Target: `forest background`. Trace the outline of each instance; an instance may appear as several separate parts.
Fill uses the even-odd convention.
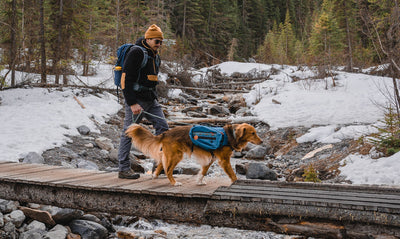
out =
[[[0,4],[0,69],[8,68],[12,78],[11,86],[15,85],[14,76],[16,70],[41,73],[41,83],[46,84],[46,74],[56,75],[56,84],[69,84],[66,76],[72,73],[73,65],[82,64],[82,75],[95,74],[90,67],[93,62],[102,58],[114,64],[117,47],[124,43],[133,42],[145,32],[149,25],[154,23],[160,26],[164,32],[165,40],[161,55],[164,60],[183,62],[195,67],[208,66],[226,61],[235,61],[318,66],[324,74],[331,72],[331,66],[345,66],[349,72],[371,65],[388,63],[386,75],[398,77],[399,68],[400,14],[397,0],[194,0],[2,0]],[[8,87],[4,80],[7,75],[0,82],[0,88]]]

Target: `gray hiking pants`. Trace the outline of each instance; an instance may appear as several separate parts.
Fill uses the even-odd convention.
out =
[[[150,121],[155,129],[155,134],[158,135],[165,131],[169,128],[161,107],[157,100],[151,102],[138,100],[138,104],[142,107],[145,112],[152,114],[152,115],[147,114],[143,112],[139,115],[133,115],[130,107],[125,103],[125,116],[122,135],[121,133],[120,144],[118,154],[119,167],[119,171],[125,171],[130,169],[130,160],[129,156],[131,147],[132,146],[131,139],[125,135],[125,132],[129,126],[133,123],[139,123],[144,116],[148,121]]]

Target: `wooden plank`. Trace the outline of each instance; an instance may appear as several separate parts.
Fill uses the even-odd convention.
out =
[[[254,191],[261,194],[269,194],[292,195],[297,195],[300,197],[305,197],[330,198],[352,200],[358,201],[360,200],[368,202],[381,202],[392,203],[396,204],[400,203],[400,195],[375,194],[369,193],[363,193],[341,192],[339,195],[337,192],[322,190],[313,190],[290,188],[269,188],[250,186],[246,186],[232,185],[229,189],[235,192],[239,192],[241,191],[244,193]]]
[[[258,185],[260,184],[253,185],[249,184],[245,185],[238,184],[240,185],[233,184],[230,188],[245,188],[251,190],[269,191],[273,190],[288,191],[300,191],[310,193],[316,193],[314,192],[322,193],[328,195],[337,195],[337,191],[340,190],[343,195],[355,196],[372,197],[378,197],[383,198],[400,200],[400,193],[392,192],[384,192],[386,193],[371,191],[366,192],[364,189],[363,191],[357,190],[353,191],[349,190],[341,190],[337,188],[336,190],[329,190],[329,188],[314,188],[308,189],[310,188],[287,187],[280,187],[276,185]],[[347,185],[343,187],[347,187]]]
[[[42,168],[37,168],[33,169],[29,172],[28,169],[22,173],[7,176],[8,179],[13,179],[17,181],[26,181],[43,182],[41,181],[49,178],[52,179],[53,177],[63,175],[62,172],[62,168],[47,168],[40,167]]]
[[[220,196],[221,198],[233,200],[239,200],[242,198],[250,198],[252,197],[257,198],[257,197],[261,198],[265,201],[275,203],[280,203],[285,204],[284,201],[292,201],[302,205],[302,203],[311,203],[311,205],[318,204],[325,204],[327,203],[332,206],[337,205],[342,209],[344,205],[357,206],[365,206],[371,208],[377,207],[381,207],[399,210],[400,209],[400,205],[382,203],[366,202],[362,202],[343,200],[336,200],[327,198],[323,199],[313,198],[303,198],[295,196],[270,195],[262,195],[255,193],[249,193],[245,195],[242,193],[238,193],[230,191],[223,192],[225,191],[218,191],[213,194]]]
[[[84,179],[90,178],[91,177],[95,175],[103,175],[104,177],[111,172],[103,171],[97,171],[91,170],[93,171],[83,172],[79,172],[78,174],[73,171],[65,172],[63,178],[55,178],[52,180],[47,181],[50,183],[59,184],[67,184],[65,183],[71,184],[76,181],[78,182]]]
[[[97,173],[88,176],[83,179],[85,180],[83,180],[79,178],[76,180],[69,181],[64,183],[65,184],[69,184],[77,186],[81,186],[94,188],[98,187],[97,184],[98,181],[101,180],[109,179],[108,175],[109,176],[114,174],[110,173],[106,173],[106,174],[101,173]]]
[[[246,179],[242,179],[236,181],[233,185],[250,185],[254,186],[257,185],[261,185],[265,187],[294,188],[317,189],[321,189],[329,191],[336,191],[340,190],[342,192],[346,191],[357,192],[361,192],[372,191],[375,193],[400,193],[400,187],[396,185],[387,186],[367,185],[342,184],[330,184],[322,183],[300,182],[273,181],[264,180]]]
[[[39,172],[46,173],[44,172],[55,170],[55,168],[51,167],[46,167],[38,166],[34,165],[33,167],[21,167],[17,169],[8,172],[4,172],[0,173],[0,177],[8,178],[12,178],[25,177],[30,174],[36,173]]]
[[[42,165],[40,164],[28,164],[15,163],[7,165],[2,165],[2,167],[0,167],[0,173],[6,173],[19,170],[21,169],[34,168],[42,167]]]
[[[19,164],[19,162],[5,161],[0,161],[0,168],[10,166],[8,165]]]

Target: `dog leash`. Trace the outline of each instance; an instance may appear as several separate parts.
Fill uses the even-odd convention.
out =
[[[133,123],[137,123],[136,122],[140,117],[142,114],[142,113],[146,114],[150,116],[152,116],[159,119],[166,120],[164,117],[161,117],[150,113],[145,111],[145,110],[142,109],[135,119],[135,115],[131,116],[133,117]],[[187,125],[191,125],[193,124],[185,123],[173,120],[168,120],[179,124]]]

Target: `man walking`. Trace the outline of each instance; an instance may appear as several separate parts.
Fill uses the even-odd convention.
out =
[[[121,86],[125,100],[125,117],[124,121],[123,132],[121,136],[118,154],[119,166],[119,172],[118,177],[128,179],[136,179],[141,176],[131,170],[129,156],[132,143],[130,138],[125,135],[125,132],[132,123],[139,123],[143,116],[150,121],[155,129],[155,134],[158,135],[169,129],[160,105],[157,100],[157,95],[155,87],[158,83],[158,74],[161,61],[158,54],[158,50],[162,44],[163,40],[163,34],[161,30],[157,25],[152,24],[145,33],[145,36],[138,39],[133,47],[129,51],[126,57],[123,65],[121,81]],[[143,67],[142,64],[144,57],[147,57],[147,62]]]

